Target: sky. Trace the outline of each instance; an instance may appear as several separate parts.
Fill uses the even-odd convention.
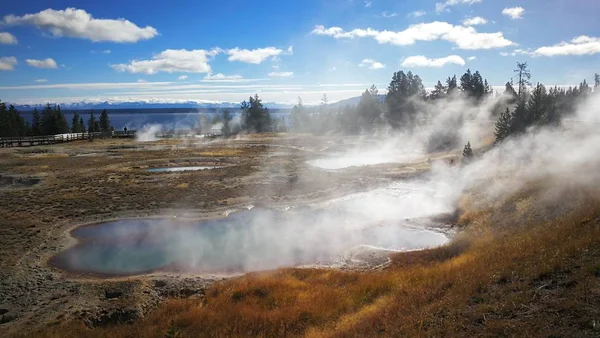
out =
[[[214,0],[194,1],[66,1],[24,0],[4,2],[0,9],[0,100],[19,104],[111,101],[200,102],[239,102],[256,93],[266,102],[293,103],[300,96],[304,103],[318,103],[325,94],[333,102],[358,95],[374,83],[383,94],[395,71],[411,71],[421,77],[426,88],[454,74],[460,77],[467,69],[478,70],[492,85],[501,87],[513,77],[517,62],[528,62],[533,81],[551,85],[579,84],[584,78],[591,82],[595,73],[600,71],[600,0],[333,0],[271,1]]]

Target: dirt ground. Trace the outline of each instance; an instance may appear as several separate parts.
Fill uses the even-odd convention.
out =
[[[136,277],[102,278],[66,273],[48,265],[49,258],[74,243],[68,232],[79,225],[119,218],[192,215],[199,218],[222,217],[224,213],[251,205],[280,206],[318,201],[376,187],[397,179],[409,178],[426,170],[429,165],[427,158],[407,165],[386,164],[334,171],[323,170],[306,165],[306,161],[351,147],[355,139],[330,140],[324,137],[305,136],[261,135],[235,139],[193,140],[164,140],[148,143],[139,143],[131,139],[112,139],[74,142],[58,145],[21,148],[0,149],[0,311],[0,326],[9,333],[26,332],[40,326],[78,317],[91,326],[135,320],[167,297],[203,297],[205,286],[224,277],[182,275],[170,273],[158,273]],[[149,168],[172,167],[177,166],[219,166],[217,170],[159,173],[147,172]]]

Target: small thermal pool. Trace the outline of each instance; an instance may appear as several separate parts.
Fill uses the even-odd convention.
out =
[[[155,168],[151,168],[146,171],[150,172],[179,172],[190,171],[211,170],[215,169],[224,168],[221,166],[191,166],[187,167],[171,167]]]
[[[172,219],[141,219],[123,220],[81,227],[72,231],[72,235],[79,240],[78,244],[53,257],[49,263],[62,269],[79,273],[90,273],[100,275],[134,275],[158,270],[203,273],[233,273],[311,264],[333,264],[347,252],[358,246],[368,246],[380,249],[403,251],[438,246],[448,242],[448,237],[442,233],[415,226],[395,222],[364,225],[355,221],[355,216],[336,209],[318,210],[310,209],[282,211],[254,208],[250,210],[231,213],[225,218],[213,220],[191,221]]]

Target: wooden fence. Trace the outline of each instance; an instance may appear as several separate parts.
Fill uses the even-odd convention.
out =
[[[136,131],[134,130],[129,130],[127,131],[114,131],[106,133],[102,132],[82,133],[72,133],[41,136],[35,136],[13,137],[0,138],[0,148],[7,147],[22,147],[53,144],[73,141],[78,140],[84,140],[96,138],[110,138],[117,137],[122,138],[131,137],[135,137]]]

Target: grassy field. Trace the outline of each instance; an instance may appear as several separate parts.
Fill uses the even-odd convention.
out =
[[[172,140],[140,146],[131,141],[102,140],[67,144],[63,146],[2,150],[0,173],[11,176],[10,185],[0,187],[0,261],[2,265],[0,288],[0,309],[9,304],[8,314],[0,314],[0,319],[17,312],[19,317],[0,326],[8,335],[44,337],[97,337],[306,336],[310,337],[375,336],[508,336],[581,337],[600,336],[600,192],[566,186],[558,188],[550,181],[539,180],[500,200],[482,202],[483,198],[475,188],[461,196],[456,224],[461,231],[447,246],[428,250],[394,254],[390,265],[365,273],[322,269],[287,269],[252,273],[237,278],[208,283],[175,276],[167,282],[178,283],[175,296],[156,293],[167,283],[155,276],[111,280],[78,279],[46,266],[45,259],[65,246],[65,234],[73,225],[115,217],[161,214],[173,209],[214,212],[260,200],[271,203],[320,199],[368,188],[386,180],[402,178],[401,166],[390,165],[332,173],[306,168],[305,161],[315,155],[295,149],[301,146],[311,150],[310,139],[290,140],[271,136],[235,141],[184,147]],[[125,308],[135,305],[145,311],[130,323],[89,328],[82,319],[88,309]],[[225,166],[223,170],[165,174],[147,173],[146,168],[207,164]],[[15,179],[39,178],[39,183],[30,186],[15,184]],[[121,290],[125,296],[107,300],[106,291]],[[285,151],[284,156],[269,156],[273,151]],[[426,169],[426,162],[412,166]]]
[[[79,336],[102,337],[117,337],[284,336],[331,337],[357,336],[495,336],[584,337],[599,336],[600,329],[600,193],[575,190],[565,191],[566,201],[547,201],[541,184],[536,189],[516,194],[489,209],[470,212],[466,202],[460,221],[465,230],[445,247],[422,251],[396,254],[391,265],[385,269],[366,273],[344,272],[332,270],[291,269],[250,274],[211,286],[203,299],[170,300],[141,320],[129,325],[90,329],[78,323],[69,323],[39,333],[46,337]],[[556,217],[540,217],[544,211],[557,208],[556,203],[569,210]]]

